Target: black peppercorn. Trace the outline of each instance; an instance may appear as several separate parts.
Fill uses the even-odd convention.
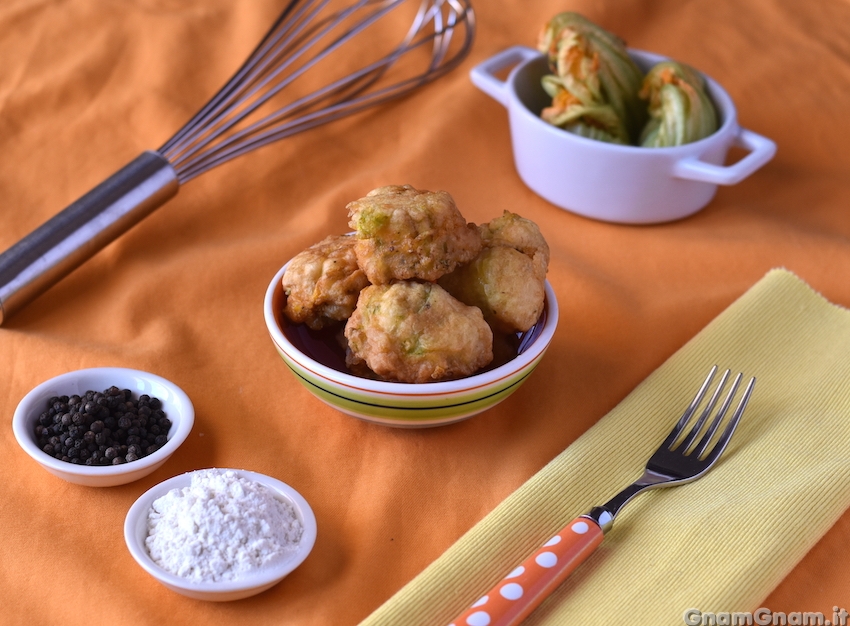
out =
[[[166,443],[171,421],[163,414],[161,401],[144,394],[135,402],[131,391],[113,386],[102,392],[89,390],[81,395],[51,397],[47,402],[46,409],[39,417],[34,427],[37,443],[44,453],[69,463],[92,465],[116,465],[137,460],[154,452]]]

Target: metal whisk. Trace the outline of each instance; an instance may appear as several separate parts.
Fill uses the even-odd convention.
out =
[[[355,0],[343,6],[336,0],[290,0],[279,18],[235,75],[221,89],[181,130],[155,152],[148,150],[0,255],[0,324],[177,193],[181,185],[216,166],[256,148],[406,94],[456,67],[468,53],[474,36],[474,15],[469,0],[421,0],[417,10],[412,0]],[[370,37],[378,28],[387,28],[392,22],[408,28],[400,42],[382,50],[375,48],[388,37]],[[281,103],[281,92],[289,93],[290,101]],[[323,86],[315,89],[316,77],[321,75]],[[414,16],[395,11],[406,7]]]

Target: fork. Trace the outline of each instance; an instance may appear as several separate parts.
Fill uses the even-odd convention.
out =
[[[750,379],[733,414],[716,440],[715,435],[736,394],[743,375],[737,374],[725,398],[710,423],[706,425],[721,396],[731,371],[725,371],[707,403],[689,431],[685,431],[701,404],[717,371],[715,364],[694,398],[665,440],[649,459],[642,476],[607,502],[576,518],[542,546],[463,613],[451,622],[450,626],[514,626],[526,617],[595,550],[623,507],[638,494],[650,489],[673,486],[696,480],[707,473],[716,463],[727,446],[747,405],[755,383],[755,378]]]

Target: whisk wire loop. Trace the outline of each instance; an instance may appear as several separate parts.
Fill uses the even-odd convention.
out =
[[[251,113],[290,83],[318,60],[318,56],[295,73],[268,90],[265,96],[257,96],[265,88],[287,68],[293,59],[292,47],[300,44],[302,51],[310,49],[331,26],[326,26],[323,32],[316,23],[311,30],[320,31],[305,43],[304,38],[310,34],[299,36],[309,24],[331,0],[322,0],[318,2],[311,1],[305,4],[287,20],[279,19],[236,74],[219,92],[206,107],[178,132],[179,141],[173,139],[162,148],[161,152],[175,154],[170,162],[177,166],[201,148],[197,141],[206,135],[208,142],[217,138]],[[371,0],[360,0],[358,3],[339,13],[337,17],[344,17]],[[301,1],[292,0],[282,17],[288,16],[291,8]],[[228,118],[240,105],[243,109],[238,115]],[[186,149],[194,142],[197,146],[196,150]],[[243,106],[255,97],[253,105]],[[330,18],[326,18],[320,22],[326,24]]]
[[[250,118],[264,106],[271,105],[275,97],[321,63],[333,63],[333,55],[358,36],[364,38],[368,29],[400,6],[410,4],[410,0],[361,0],[337,9],[334,0],[290,0],[284,12],[231,80],[172,138],[159,151],[174,167],[181,184],[233,158],[267,144],[400,96],[452,69],[464,58],[471,46],[474,33],[474,17],[468,0],[422,0],[405,36],[381,56],[356,70],[335,78],[322,87],[295,98],[253,122]],[[424,69],[391,82],[381,80],[401,58],[429,45],[430,52],[421,53],[426,62]],[[453,47],[453,35],[463,25],[463,39]]]

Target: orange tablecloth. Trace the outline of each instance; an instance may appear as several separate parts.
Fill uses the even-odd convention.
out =
[[[401,101],[295,136],[223,166],[186,185],[177,197],[0,327],[0,451],[5,464],[0,496],[0,622],[42,624],[357,624],[452,544],[464,532],[595,422],[661,363],[772,267],[786,266],[835,303],[850,307],[850,120],[850,4],[840,0],[806,3],[772,0],[625,1],[477,0],[478,34],[472,53],[459,69]],[[377,186],[396,183],[450,191],[468,220],[483,223],[508,208],[538,222],[553,249],[549,277],[562,307],[559,330],[543,363],[519,391],[495,409],[460,424],[429,430],[395,430],[358,421],[325,407],[302,387],[282,364],[265,332],[261,309],[264,290],[278,268],[292,255],[329,234],[347,231],[345,204]],[[240,3],[233,0],[68,0],[6,0],[0,6],[0,249],[5,249],[144,150],[160,146],[228,78],[274,20],[283,3],[277,0]],[[741,124],[778,142],[776,159],[742,183],[723,189],[701,213],[677,223],[639,227],[595,222],[558,209],[528,191],[514,171],[505,110],[469,83],[469,68],[511,44],[533,45],[541,23],[560,10],[578,10],[638,47],[696,65],[724,85],[737,104]],[[181,472],[209,466],[240,467],[273,475],[299,489],[316,511],[320,535],[311,557],[282,583],[256,598],[226,604],[193,601],[162,588],[133,562],[123,543],[122,522],[129,505],[149,486]],[[56,373],[107,364],[153,371],[176,382],[193,398],[197,412],[196,427],[178,454],[151,476],[126,486],[98,490],[71,485],[45,473],[16,446],[9,423],[16,404],[29,389]],[[834,606],[850,608],[850,517],[848,512],[762,604],[776,611],[821,611],[830,617]]]

